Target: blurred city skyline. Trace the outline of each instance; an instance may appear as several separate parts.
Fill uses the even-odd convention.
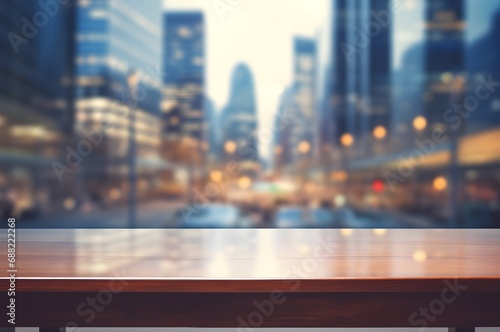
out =
[[[328,19],[329,0],[318,0],[312,5],[309,1],[299,0],[291,0],[286,3],[257,0],[253,1],[242,1],[230,11],[225,12],[222,16],[215,6],[216,2],[200,0],[165,0],[164,9],[175,11],[203,11],[206,21],[206,41],[211,45],[207,49],[206,59],[207,89],[207,96],[214,100],[218,112],[225,106],[229,97],[231,72],[236,65],[241,62],[246,63],[252,71],[256,85],[257,109],[259,128],[273,128],[273,118],[282,93],[293,80],[293,37],[298,36],[306,36],[315,39]],[[261,147],[261,156],[269,159],[271,155],[271,141]]]
[[[497,227],[500,216],[500,150],[495,146],[500,136],[500,43],[500,0],[338,0],[271,2],[263,0],[166,0],[73,0],[61,5],[57,0],[27,1],[3,0],[0,4],[0,73],[0,210],[4,216],[13,213],[38,225],[58,225],[70,216],[84,225],[187,227],[403,227]]]
[[[193,0],[163,0],[163,9],[169,11],[200,11],[204,13],[206,21],[206,37],[210,44],[206,51],[207,94],[214,102],[219,113],[228,101],[230,88],[230,76],[234,66],[241,62],[246,63],[252,71],[256,82],[257,110],[259,127],[268,129],[273,127],[273,120],[282,95],[293,80],[293,37],[308,37],[326,45],[331,37],[330,23],[335,10],[330,0],[321,0],[313,2],[306,0],[292,0],[285,3],[260,0],[247,1],[243,0],[226,12],[215,7],[217,1]],[[405,53],[424,38],[424,14],[425,2],[421,0],[399,0],[393,3],[400,5],[394,17],[392,33],[394,40],[391,58],[393,71],[400,69]],[[465,39],[470,44],[487,32],[498,6],[497,1],[484,1],[464,0],[467,15],[475,20],[467,24]],[[323,68],[328,65],[329,47],[319,48],[318,60]],[[261,147],[261,156],[269,161],[272,156],[272,144],[268,143]],[[325,79],[324,74],[320,71],[317,78],[319,85]]]

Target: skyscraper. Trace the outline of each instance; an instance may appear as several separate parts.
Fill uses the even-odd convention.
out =
[[[314,127],[316,114],[315,110],[316,82],[316,63],[317,59],[316,52],[316,45],[314,40],[297,36],[294,40],[294,81],[293,92],[294,104],[297,110],[297,118],[293,122],[290,144],[296,148],[291,151],[295,155],[294,159],[298,159],[302,155],[310,155],[312,152],[312,146],[315,141],[314,139],[315,131]],[[298,148],[301,143],[303,148]]]
[[[496,10],[491,16],[489,27],[485,34],[474,40],[467,47],[466,67],[469,79],[468,90],[468,95],[475,95],[478,86],[483,86],[485,81],[493,80],[495,82],[500,81],[500,65],[497,60],[500,58],[500,46],[497,40],[500,30],[500,3],[498,3]],[[465,131],[472,132],[485,129],[500,125],[500,89],[496,88],[488,91],[488,98],[479,102],[476,110],[472,112],[465,125]],[[472,25],[475,20],[484,20],[487,13],[483,10],[480,16],[474,17],[468,17],[468,24]]]
[[[463,75],[464,67],[464,9],[462,0],[427,0],[425,12],[425,38],[424,67],[426,75],[425,91],[424,100],[425,116],[429,125],[429,130],[437,126],[445,126],[444,113],[452,106],[455,92],[453,82],[457,76]]]
[[[87,0],[78,2],[76,46],[76,90],[77,128],[81,133],[96,131],[102,132],[102,141],[95,144],[94,150],[99,151],[84,159],[84,179],[91,192],[97,192],[111,190],[118,193],[125,186],[130,166],[128,161],[131,143],[130,135],[135,131],[132,142],[135,142],[139,176],[148,176],[151,164],[158,162],[160,150],[160,125],[159,121],[160,100],[161,22],[162,0],[154,0],[143,3],[132,0]]]
[[[227,160],[255,162],[259,160],[259,156],[257,142],[257,127],[255,90],[253,78],[249,68],[246,64],[240,63],[235,66],[232,75],[230,89],[229,100],[222,112],[222,121],[223,149]],[[255,163],[249,163],[249,168],[255,167]]]
[[[293,163],[294,152],[297,148],[295,140],[292,139],[293,126],[297,120],[297,109],[294,102],[294,88],[292,86],[285,89],[281,96],[276,116],[274,120],[273,155],[274,165],[273,165],[276,170],[284,170]]]
[[[418,42],[407,49],[402,56],[401,65],[399,69],[394,73],[393,84],[393,108],[398,111],[393,112],[392,120],[393,126],[392,134],[398,138],[398,146],[415,145],[413,140],[415,128],[413,128],[412,123],[415,118],[422,115],[423,109],[423,101],[422,99],[425,79],[424,62],[424,43]]]
[[[0,194],[7,186],[15,190],[18,195],[15,203],[19,210],[34,209],[38,211],[58,209],[62,207],[61,202],[67,193],[68,186],[61,184],[52,169],[51,162],[60,158],[73,127],[74,114],[72,89],[74,54],[73,42],[75,27],[74,12],[75,8],[73,0],[66,4],[54,3],[48,6],[45,2],[5,0],[0,2],[0,102]]]
[[[192,142],[199,145],[204,138],[204,108],[205,76],[204,72],[205,64],[205,54],[204,17],[202,12],[167,12],[163,18],[164,35],[163,48],[163,66],[165,74],[163,78],[164,88],[164,94],[162,106],[163,134],[166,139],[177,144],[182,140]]]
[[[370,21],[379,23],[380,32],[371,38],[370,47],[366,51],[368,74],[368,78],[369,108],[368,112],[361,112],[361,123],[366,120],[368,124],[365,128],[362,124],[360,127],[369,129],[367,134],[366,130],[363,134],[371,135],[374,128],[378,126],[383,126],[388,132],[391,126],[391,116],[392,96],[391,92],[392,40],[392,19],[389,10],[390,4],[389,0],[370,1],[369,11],[361,9],[366,15],[361,20],[365,22]],[[389,13],[385,19],[382,13]],[[363,63],[359,66],[363,69]]]
[[[333,31],[332,36],[332,43],[331,43],[333,63],[331,70],[333,71],[332,75],[331,94],[329,97],[330,101],[329,106],[329,112],[333,114],[332,121],[333,119],[332,130],[337,144],[341,136],[349,131],[347,124],[347,88],[348,62],[349,60],[340,47],[342,45],[346,45],[347,41],[347,33],[349,25],[348,14],[348,4],[347,0],[334,0],[332,26]]]
[[[4,32],[0,41],[2,58],[0,65],[1,70],[0,81],[0,96],[27,106],[32,106],[40,116],[46,117],[55,123],[59,130],[70,132],[72,128],[73,114],[71,106],[72,98],[71,83],[73,72],[74,49],[73,44],[75,27],[74,20],[75,3],[71,2],[64,5],[57,4],[47,7],[35,2],[23,2],[7,0],[2,2],[0,29]],[[59,52],[54,52],[54,48],[58,48]]]
[[[333,59],[330,110],[333,114],[333,130],[337,145],[344,134],[350,134],[357,140],[370,137],[372,129],[378,126],[382,126],[388,130],[391,124],[391,55],[392,49],[391,40],[392,22],[388,0],[367,1],[359,0],[350,1],[342,0],[334,0],[333,12],[332,55]]]

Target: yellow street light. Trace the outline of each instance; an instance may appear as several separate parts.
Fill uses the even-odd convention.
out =
[[[210,178],[215,182],[221,182],[223,177],[223,175],[221,171],[217,170],[214,170],[210,172]]]
[[[447,182],[446,178],[442,176],[437,176],[433,181],[433,185],[434,189],[438,191],[442,191],[446,189],[447,187]]]
[[[413,126],[415,130],[420,131],[424,130],[425,129],[427,125],[427,121],[425,117],[421,116],[416,116],[413,121]]]
[[[351,134],[347,133],[346,133],[342,135],[340,139],[341,144],[345,147],[351,146],[354,142],[354,138]]]
[[[381,125],[377,125],[373,130],[373,135],[376,139],[380,140],[386,137],[387,133],[387,131],[385,127]]]
[[[226,141],[224,145],[224,148],[227,153],[231,154],[235,152],[237,147],[236,143],[233,141]]]
[[[250,188],[252,184],[252,180],[248,177],[247,176],[243,176],[238,179],[238,186],[242,189],[248,189]]]
[[[298,148],[299,152],[303,154],[305,154],[309,152],[310,150],[310,146],[309,142],[305,141],[303,141],[299,143]]]

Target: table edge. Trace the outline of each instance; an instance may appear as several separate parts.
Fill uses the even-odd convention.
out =
[[[96,292],[115,289],[125,292],[159,292],[187,293],[194,292],[227,293],[268,292],[404,292],[440,292],[447,288],[459,287],[463,288],[468,292],[500,292],[500,276],[470,277],[452,277],[398,278],[360,278],[308,279],[207,279],[153,278],[129,278],[125,277],[115,278],[106,277],[100,278],[16,278],[16,290],[22,292]],[[9,284],[9,279],[0,277],[0,288],[7,289]]]

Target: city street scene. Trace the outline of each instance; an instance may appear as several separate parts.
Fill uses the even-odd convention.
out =
[[[341,228],[346,232],[353,228],[374,228],[383,233],[388,228],[500,228],[500,0],[94,0],[0,0],[0,214],[4,220],[15,216],[18,228]]]

